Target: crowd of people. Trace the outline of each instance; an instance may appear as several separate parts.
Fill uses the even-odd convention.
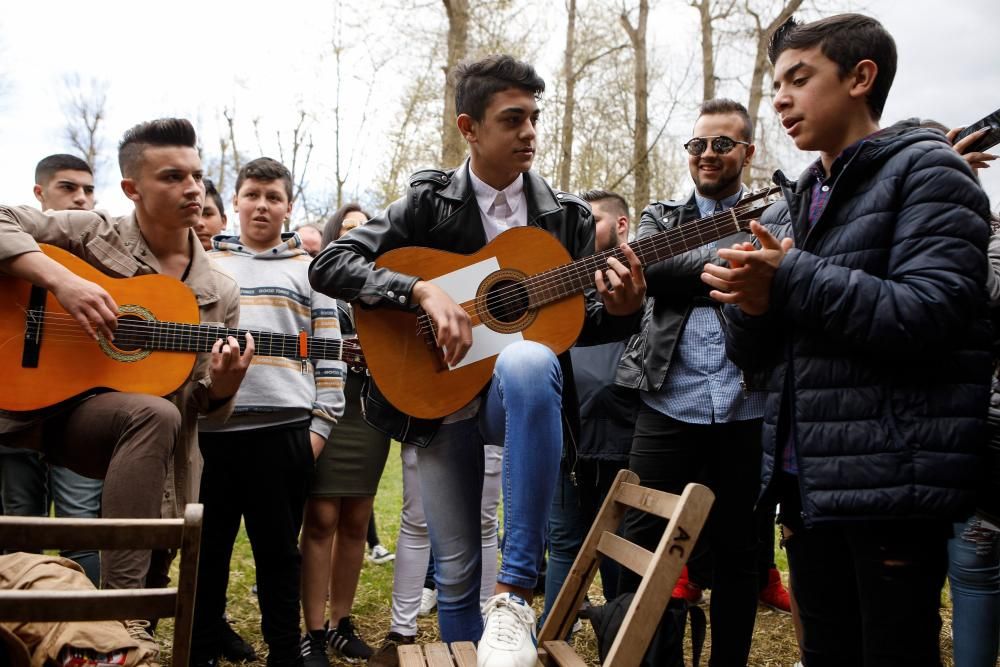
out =
[[[56,154],[38,162],[34,192],[41,208],[0,206],[0,271],[46,290],[92,339],[114,341],[120,313],[113,295],[39,251],[42,243],[63,247],[109,277],[167,274],[191,288],[202,323],[336,341],[356,336],[356,308],[419,310],[431,319],[442,362],[456,369],[473,347],[478,325],[440,283],[375,264],[384,253],[413,245],[470,255],[514,227],[534,226],[553,236],[574,260],[613,249],[588,281],[582,330],[573,348],[559,354],[530,339],[513,341],[498,353],[488,385],[467,405],[441,419],[418,419],[395,408],[366,373],[312,352],[277,357],[251,335],[216,340],[177,391],[166,397],[98,390],[44,410],[0,415],[0,496],[5,514],[82,517],[175,517],[194,500],[205,505],[191,663],[200,666],[258,658],[225,616],[231,557],[241,521],[251,542],[268,666],[326,667],[331,655],[383,667],[399,665],[398,647],[416,642],[418,616],[436,608],[442,641],[477,641],[479,667],[534,667],[537,657],[534,593],[544,575],[544,620],[618,469],[629,468],[649,487],[679,494],[690,481],[708,485],[716,502],[673,596],[698,605],[710,588],[711,666],[747,666],[759,602],[793,614],[802,665],[941,666],[940,597],[947,576],[952,584],[954,660],[958,667],[995,666],[1000,632],[1000,539],[996,458],[1000,409],[991,306],[1000,302],[1000,233],[975,174],[996,156],[966,150],[982,131],[953,144],[955,133],[931,121],[879,122],[896,71],[896,44],[876,19],[846,13],[802,25],[791,18],[771,36],[775,112],[797,149],[819,154],[799,178],[773,177],[783,198],[748,226],[644,267],[630,245],[630,208],[623,195],[591,184],[578,195],[556,191],[532,169],[543,82],[531,65],[505,55],[460,64],[452,74],[458,128],[470,150],[464,164],[414,173],[405,196],[374,215],[349,203],[324,224],[285,231],[294,206],[292,177],[284,164],[264,156],[242,165],[230,207],[203,173],[193,124],[175,117],[140,123],[126,132],[119,146],[120,185],[135,209],[125,217],[94,210],[93,174],[79,158]],[[689,196],[644,207],[632,242],[733,216],[749,193],[744,173],[756,155],[753,120],[738,101],[704,101],[685,147],[693,187]],[[174,553],[146,551],[66,552],[96,586],[121,589],[166,586]],[[377,649],[357,634],[351,615],[367,543],[373,562],[394,562],[390,626]],[[400,442],[403,498],[395,555],[380,544],[371,511],[393,439]],[[126,622],[138,664],[158,665],[154,618]],[[663,520],[629,514],[620,530],[627,539],[653,550]],[[606,599],[636,590],[639,575],[606,562],[600,572]],[[775,522],[788,557],[790,587],[775,568]],[[238,217],[238,234],[227,233],[227,209]]]

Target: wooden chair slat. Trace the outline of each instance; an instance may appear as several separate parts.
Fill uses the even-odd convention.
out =
[[[398,647],[399,667],[427,667],[424,658],[422,647],[418,645],[402,645]]]
[[[475,645],[471,642],[456,642],[451,644],[451,651],[457,667],[477,667],[477,657]]]
[[[123,620],[140,618],[169,617],[174,614],[176,588],[156,589],[104,590],[99,591],[75,590],[68,591],[48,590],[0,590],[0,621],[40,622],[45,621],[64,621]]]
[[[432,643],[424,645],[424,655],[428,667],[454,667],[449,650],[448,645],[443,643]]]
[[[661,491],[640,486],[635,483],[624,483],[616,496],[616,501],[645,512],[667,519],[672,516],[679,500],[679,496]]]
[[[16,550],[32,551],[50,549],[161,549],[178,547],[182,539],[183,519],[65,519],[42,517],[3,517],[0,527],[0,542],[7,551]]]
[[[544,642],[543,646],[544,650],[550,657],[554,664],[560,667],[587,667],[587,663],[575,653],[574,649],[566,641],[556,640]]]
[[[613,533],[605,532],[601,537],[596,550],[605,556],[609,557],[621,565],[643,577],[647,571],[654,554]]]

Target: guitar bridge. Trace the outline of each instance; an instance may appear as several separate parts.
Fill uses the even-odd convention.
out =
[[[24,344],[21,363],[22,368],[38,368],[42,337],[44,329],[45,308],[47,292],[44,288],[37,286],[32,286],[30,291],[28,308],[26,314]]]

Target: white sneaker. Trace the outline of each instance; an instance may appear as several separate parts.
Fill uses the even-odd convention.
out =
[[[387,548],[380,544],[376,544],[371,550],[370,554],[367,556],[368,560],[376,564],[383,564],[395,560],[395,554],[389,551]]]
[[[420,606],[418,614],[420,616],[426,616],[431,614],[435,609],[437,605],[437,601],[438,593],[436,589],[424,588],[422,589]]]
[[[534,611],[526,602],[516,595],[509,593],[501,593],[490,598],[485,605],[485,625],[483,634],[478,647],[478,667],[535,667],[538,659],[537,654],[536,621]]]

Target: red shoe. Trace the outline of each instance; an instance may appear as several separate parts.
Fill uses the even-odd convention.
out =
[[[791,613],[790,596],[782,581],[781,576],[776,567],[769,570],[768,582],[764,589],[760,590],[759,597],[760,603],[779,612],[786,613]]]
[[[687,566],[685,565],[682,569],[681,573],[676,582],[672,593],[672,597],[686,600],[689,604],[694,605],[700,604],[704,599],[704,594],[703,589],[694,584],[689,580]]]

